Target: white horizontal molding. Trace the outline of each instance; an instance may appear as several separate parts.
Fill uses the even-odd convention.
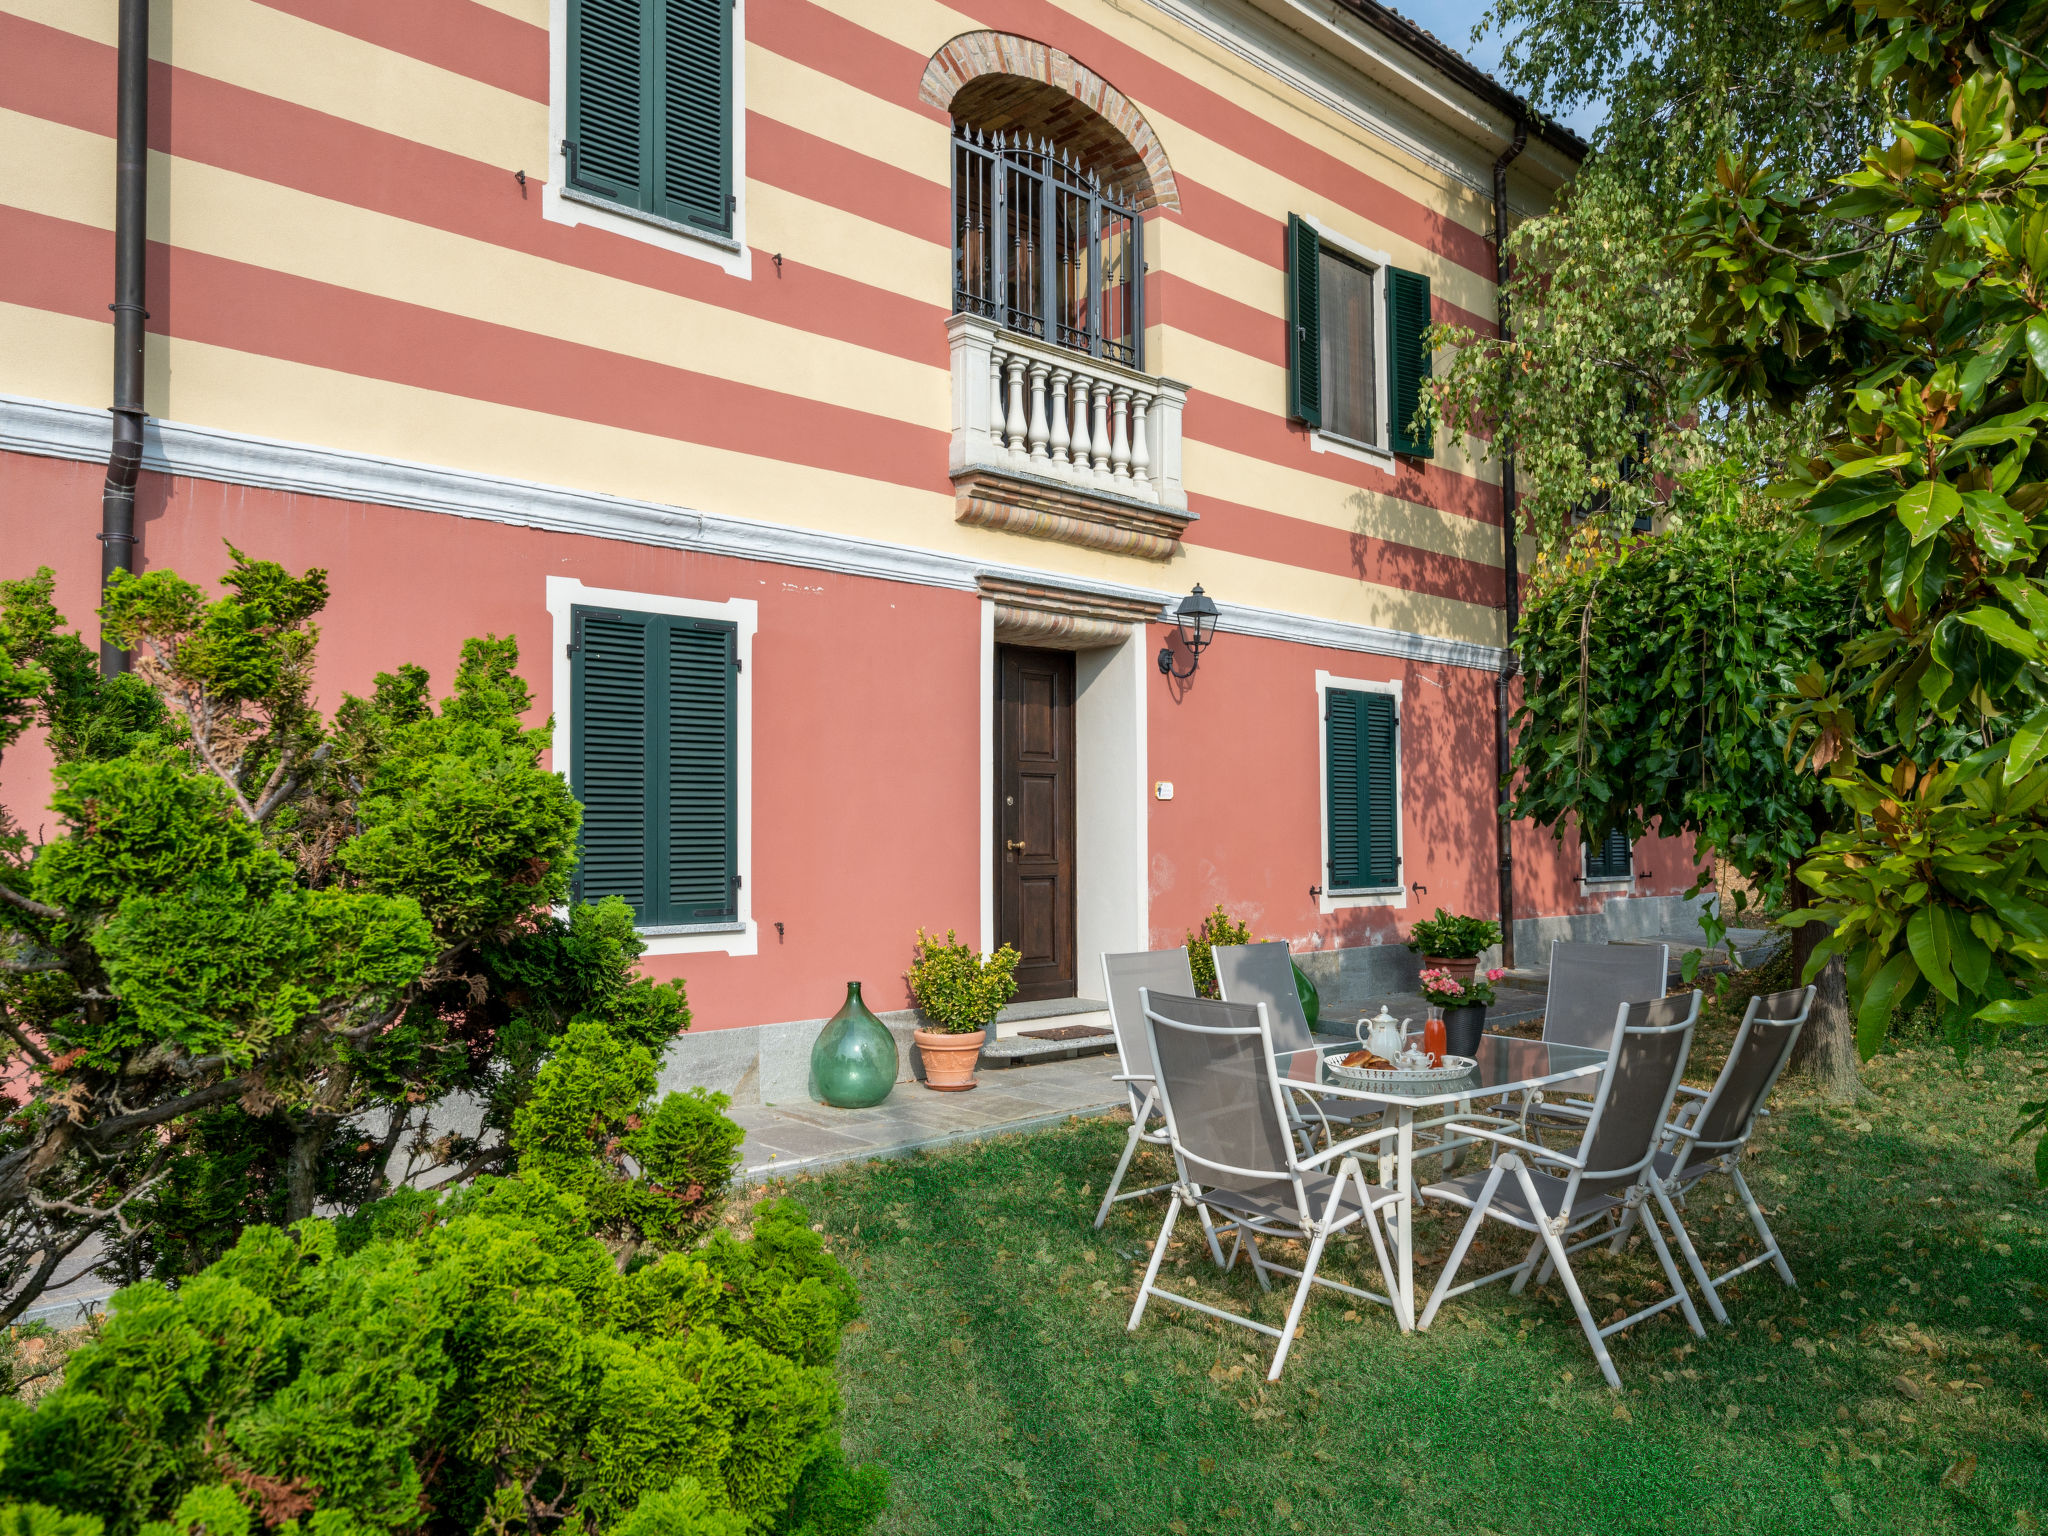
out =
[[[964,591],[976,591],[981,576],[999,577],[1157,604],[1160,622],[1169,622],[1179,594],[1141,586],[1083,580],[1037,568],[978,560],[887,542],[348,451],[153,419],[145,421],[143,468],[148,471],[313,496],[445,514],[510,525]],[[1219,601],[1220,632],[1496,672],[1503,657],[1498,647]],[[111,447],[109,411],[0,393],[0,450],[93,463],[104,463]]]

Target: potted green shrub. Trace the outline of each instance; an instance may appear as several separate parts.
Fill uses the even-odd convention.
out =
[[[1252,942],[1249,925],[1231,918],[1220,904],[1195,929],[1186,933],[1184,943],[1188,950],[1191,974],[1198,996],[1215,999],[1220,995],[1213,958],[1213,947],[1243,945]],[[1318,1026],[1320,1012],[1320,994],[1314,983],[1301,967],[1290,959],[1298,996],[1311,1031]]]
[[[1188,951],[1191,976],[1195,984],[1197,996],[1215,999],[1219,994],[1212,952],[1214,946],[1236,946],[1251,942],[1249,926],[1231,918],[1220,904],[1196,928],[1185,935],[1184,942]]]
[[[986,1033],[1018,988],[1013,974],[1021,956],[1008,944],[986,957],[959,940],[951,929],[942,940],[918,929],[913,963],[906,976],[913,1001],[931,1027],[917,1027],[913,1035],[925,1068],[925,1086],[936,1091],[966,1091],[976,1086],[975,1073]]]
[[[1419,920],[1413,924],[1408,949],[1422,955],[1425,968],[1445,971],[1460,981],[1469,981],[1476,971],[1478,955],[1501,940],[1501,930],[1493,921],[1475,917],[1448,914],[1440,906],[1432,919]]]

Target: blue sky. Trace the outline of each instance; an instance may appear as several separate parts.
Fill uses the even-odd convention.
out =
[[[1476,43],[1470,40],[1471,31],[1489,8],[1489,0],[1388,0],[1392,7],[1465,55],[1473,64],[1489,73],[1497,73],[1503,42],[1497,34],[1487,33]],[[1595,107],[1587,106],[1565,118],[1565,124],[1583,136],[1590,135],[1604,115]]]

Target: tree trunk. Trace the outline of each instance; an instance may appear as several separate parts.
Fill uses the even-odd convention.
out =
[[[1796,1047],[1790,1070],[1811,1080],[1828,1103],[1854,1103],[1861,1089],[1854,1026],[1847,1004],[1844,960],[1838,955],[1831,958],[1815,980],[1817,989],[1813,1007]],[[1826,932],[1821,924],[1807,924],[1792,930],[1795,977],[1804,977],[1806,963]],[[1810,892],[1795,876],[1791,883],[1796,906],[1805,906]]]
[[[9,1326],[41,1297],[62,1262],[99,1229],[96,1225],[72,1234],[67,1240],[48,1241],[42,1252],[42,1261],[31,1275],[23,1281],[16,1293],[0,1306],[0,1326]]]
[[[289,1155],[287,1169],[287,1194],[285,1218],[287,1224],[316,1215],[318,1174],[321,1157],[338,1121],[333,1115],[313,1114],[298,1122]]]

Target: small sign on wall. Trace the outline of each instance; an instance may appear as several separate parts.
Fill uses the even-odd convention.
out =
[[[1174,797],[1174,786],[1172,781],[1162,781],[1155,782],[1155,798],[1160,801],[1171,801]]]

